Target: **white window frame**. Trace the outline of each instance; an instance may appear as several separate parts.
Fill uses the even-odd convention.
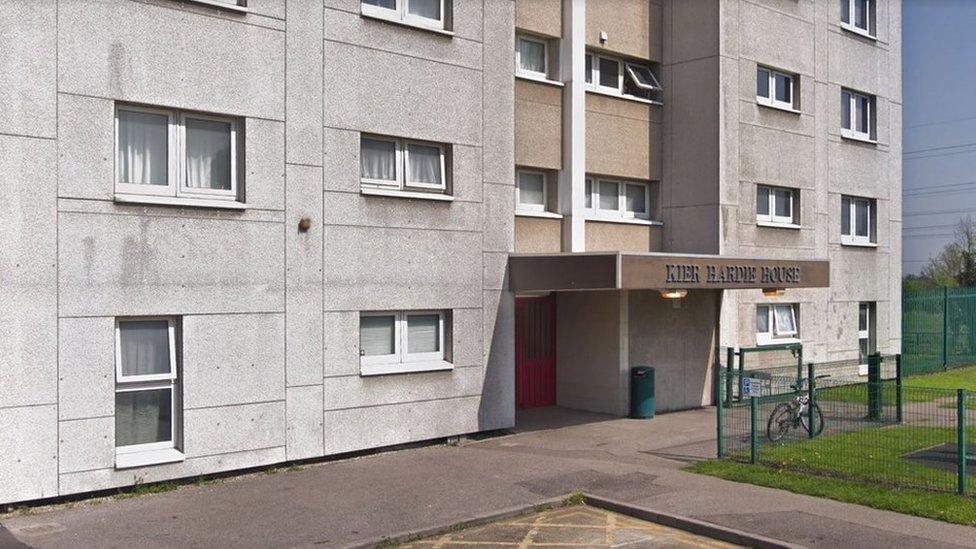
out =
[[[523,212],[543,212],[547,210],[548,198],[548,179],[545,172],[534,170],[517,170],[516,177],[516,210]],[[521,201],[521,176],[524,175],[539,175],[542,179],[542,204],[523,204]]]
[[[548,44],[546,40],[523,34],[519,34],[516,38],[515,59],[515,66],[516,74],[538,79],[548,79],[549,71],[549,63]],[[521,68],[521,52],[518,46],[518,42],[522,40],[542,45],[543,51],[543,73]]]
[[[410,310],[408,311],[379,311],[361,312],[359,317],[394,317],[394,343],[395,353],[391,355],[364,356],[360,349],[361,376],[453,369],[453,364],[447,361],[447,344],[445,337],[446,310]],[[408,323],[411,316],[438,315],[438,351],[425,353],[408,353],[409,345],[409,336]]]
[[[360,182],[362,188],[374,188],[404,191],[412,189],[433,190],[447,193],[447,182],[446,159],[447,152],[445,144],[424,141],[407,139],[363,133],[360,137],[360,156],[362,152],[362,140],[367,139],[395,144],[395,180],[390,180],[363,178],[360,163]],[[438,148],[440,152],[440,184],[431,184],[424,182],[409,182],[409,145],[416,145],[434,147]]]
[[[636,87],[649,91],[664,91],[657,77],[648,66],[641,66],[635,63],[629,62],[624,62],[625,69]],[[640,81],[636,74],[635,67],[642,68],[646,68],[653,82],[652,84],[645,84]],[[621,84],[621,90],[623,87]]]
[[[861,341],[866,339],[867,343],[866,347],[869,355],[870,354],[871,328],[871,304],[867,302],[861,302],[858,305],[858,352],[860,356]],[[860,317],[862,309],[865,311],[866,325],[863,331],[860,326]],[[860,365],[866,367],[866,361]]]
[[[757,332],[757,344],[762,345],[786,343],[790,343],[799,341],[799,327],[797,321],[797,310],[798,304],[794,303],[772,303],[757,305],[756,312],[757,316],[760,314],[762,309],[766,309],[769,332]],[[789,308],[793,326],[793,330],[780,330],[778,322],[775,314],[775,309]]]
[[[841,200],[842,215],[845,201],[848,201],[849,217],[850,222],[849,227],[850,232],[845,234],[843,231],[843,221],[841,218],[841,243],[845,245],[874,245],[872,238],[873,230],[872,217],[874,214],[874,200],[867,198],[842,195]],[[858,203],[866,203],[868,208],[867,215],[867,236],[857,235],[857,219],[856,215]]]
[[[842,98],[845,93],[849,95],[849,99],[846,105],[842,105],[842,108],[846,108],[850,127],[843,127],[843,111],[841,118],[841,133],[843,137],[865,141],[874,141],[872,134],[875,121],[875,112],[876,107],[875,98],[870,95],[857,92],[846,88],[841,88]],[[866,99],[867,117],[867,127],[865,133],[857,129],[856,104],[858,98]]]
[[[650,91],[663,91],[656,74],[647,66],[650,73],[654,80],[654,85],[649,86],[641,83],[630,66],[638,66],[639,63],[627,61],[621,58],[610,56],[589,51],[584,55],[591,59],[591,69],[586,76],[591,80],[585,83],[585,88],[602,94],[606,94],[660,105],[660,101],[645,98],[625,93],[625,78],[630,78],[638,88]],[[600,60],[607,60],[616,63],[618,67],[617,85],[613,87],[600,84]]]
[[[170,390],[170,428],[170,440],[166,441],[121,446],[115,445],[116,456],[176,449],[179,417],[178,398],[178,382],[175,321],[170,317],[127,317],[116,319],[115,324],[116,341],[115,345],[116,373],[115,393],[166,390]],[[126,376],[122,374],[121,340],[121,324],[140,321],[163,321],[167,321],[170,359],[170,372],[165,374]],[[164,453],[162,461],[175,461],[171,457],[167,458]],[[147,460],[147,464],[155,462]]]
[[[623,81],[624,73],[622,61],[618,58],[592,53],[592,69],[592,81],[586,85],[593,88],[618,95],[623,95]],[[614,87],[602,85],[600,79],[600,64],[601,60],[611,61],[617,64],[618,70],[617,85]]]
[[[841,15],[840,26],[845,29],[858,34],[871,38],[875,38],[874,34],[871,30],[874,23],[872,16],[874,5],[874,0],[865,0],[865,27],[860,27],[856,25],[856,0],[847,0],[848,7],[847,14],[848,21],[844,21],[843,16],[843,10],[841,10]],[[840,6],[843,7],[843,1]]]
[[[444,191],[446,190],[446,164],[445,159],[446,153],[444,145],[438,143],[434,143],[412,140],[403,140],[403,149],[402,154],[404,163],[403,166],[403,177],[404,187],[409,188],[417,188]],[[440,183],[414,182],[409,180],[410,167],[409,149],[410,145],[414,145],[437,148],[439,152]]]
[[[238,146],[238,120],[233,117],[183,111],[175,109],[116,104],[114,116],[114,178],[116,195],[134,196],[151,196],[228,201],[239,201]],[[138,112],[168,116],[167,145],[168,158],[167,167],[167,185],[134,184],[120,181],[119,157],[120,112]],[[187,118],[216,121],[230,124],[230,172],[231,190],[190,188],[186,184],[186,133],[185,122]]]
[[[445,29],[445,0],[440,0],[440,19],[433,19],[409,13],[409,4],[410,0],[395,0],[395,8],[387,8],[365,3],[360,0],[360,6],[362,14],[374,17],[396,21],[402,21],[408,24],[442,30]]]
[[[797,190],[790,188],[765,185],[757,185],[757,199],[756,218],[758,222],[762,222],[776,224],[792,225],[796,223],[795,209],[796,195]],[[780,216],[776,215],[776,190],[789,191],[789,202],[790,216]],[[768,192],[768,214],[760,214],[758,206],[759,194],[759,190],[765,188]]]
[[[591,186],[591,205],[585,209],[590,210],[590,217],[594,219],[635,219],[650,220],[651,194],[650,184],[646,182],[616,180],[603,178],[586,178],[586,182]],[[626,210],[626,192],[627,186],[644,186],[645,210],[643,214]],[[615,184],[617,188],[617,209],[600,208],[600,186],[604,183]]]
[[[759,104],[786,110],[796,111],[796,75],[776,70],[766,66],[757,65],[757,83],[758,81],[758,72],[763,71],[767,72],[767,88],[770,96],[761,96],[757,87],[756,99]],[[776,99],[776,76],[786,77],[789,82],[789,87],[791,102],[786,102],[780,101]]]

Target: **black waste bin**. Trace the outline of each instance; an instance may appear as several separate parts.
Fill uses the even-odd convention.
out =
[[[631,368],[630,387],[630,417],[638,419],[649,419],[654,417],[655,399],[654,400],[655,388],[655,368],[647,366],[639,366]]]

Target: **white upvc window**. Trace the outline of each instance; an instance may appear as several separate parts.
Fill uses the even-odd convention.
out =
[[[619,181],[604,179],[595,179],[587,178],[585,185],[585,207],[591,212],[591,216],[596,219],[650,219],[650,185],[645,182]]]
[[[646,65],[625,61],[621,59],[596,53],[586,53],[585,60],[585,83],[589,89],[620,96],[633,97],[659,103],[657,93],[663,91],[658,79],[651,69]]]
[[[196,199],[239,201],[238,166],[238,123],[235,118],[140,106],[118,105],[115,113],[116,195],[166,197]]]
[[[361,12],[366,15],[403,22],[415,25],[439,29],[445,29],[445,0],[361,0]]]
[[[363,312],[360,316],[360,343],[361,375],[372,375],[450,369],[454,366],[447,359],[445,336],[446,331],[445,326],[447,314],[443,311],[433,310],[431,311],[409,311]]]
[[[756,311],[756,321],[757,343],[761,345],[791,342],[798,340],[799,336],[797,321],[797,304],[774,304],[772,305],[758,305]]]
[[[757,185],[756,217],[758,222],[792,225],[796,223],[795,210],[795,189]]]
[[[796,76],[760,66],[757,69],[757,103],[764,105],[789,110],[796,110]]]
[[[548,184],[546,174],[538,171],[518,170],[517,175],[516,200],[516,210],[526,212],[546,212]]]
[[[547,42],[543,39],[523,35],[519,35],[516,40],[515,63],[516,73],[535,78],[548,79],[549,70],[548,51]]]
[[[382,188],[401,190],[446,191],[447,186],[446,165],[446,148],[443,144],[415,141],[390,137],[362,135],[360,149],[361,181],[362,187]]]
[[[167,317],[118,318],[115,325],[116,375],[115,406],[115,428],[116,468],[122,468],[177,461],[181,461],[184,457],[178,449],[180,400],[175,319]]]
[[[841,243],[847,245],[872,245],[874,241],[873,236],[873,215],[874,201],[870,199],[845,196],[841,197]]]
[[[875,9],[874,0],[840,0],[840,6],[841,26],[848,30],[874,38],[874,29]]]
[[[861,302],[858,306],[858,334],[859,364],[861,368],[862,375],[867,375],[867,370],[868,356],[872,354],[871,343],[871,325],[872,321],[871,316],[871,303]]]
[[[842,136],[854,139],[870,141],[874,139],[875,107],[874,97],[848,90],[843,88],[841,100],[841,130]]]

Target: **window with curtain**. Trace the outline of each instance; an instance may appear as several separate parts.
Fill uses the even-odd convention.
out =
[[[209,115],[185,113],[177,110],[124,105],[119,105],[116,110],[116,199],[144,196],[215,200],[230,200],[244,202],[238,192],[237,160],[238,156],[237,119]]]
[[[649,220],[651,211],[650,192],[651,187],[648,182],[622,181],[586,178],[585,187],[585,207],[591,211],[591,217],[595,219],[640,219]]]
[[[447,158],[447,146],[441,144],[420,142],[391,137],[362,135],[360,143],[360,176],[363,189],[381,189],[446,193],[448,189]]]
[[[452,368],[446,350],[445,338],[448,331],[447,324],[450,316],[448,311],[394,311],[392,312],[365,312],[360,314],[360,351],[361,373],[367,375],[429,370],[447,369]]]
[[[784,339],[793,341],[799,337],[797,322],[797,304],[787,304],[757,305],[756,312],[756,322],[757,344],[781,343]]]
[[[522,36],[517,37],[516,52],[516,72],[539,78],[547,78],[548,74],[547,59],[547,46],[544,40]]]
[[[445,13],[451,0],[360,0],[361,13],[365,15],[398,21],[438,29],[446,29],[446,20]]]
[[[516,192],[517,196],[516,205],[516,210],[524,212],[541,212],[546,210],[547,180],[544,172],[540,172],[519,170],[517,173],[517,183]]]
[[[147,319],[118,319],[116,323],[115,445],[119,456],[118,463],[125,463],[126,455],[150,453],[177,449],[178,399],[178,363],[176,355],[176,323],[172,318],[151,318]]]

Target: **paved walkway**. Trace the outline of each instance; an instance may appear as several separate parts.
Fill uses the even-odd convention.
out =
[[[812,547],[976,547],[976,529],[681,472],[684,464],[713,454],[714,410],[707,410],[661,415],[649,422],[546,410],[520,420],[520,434],[453,446],[428,447],[308,466],[300,470],[245,476],[203,486],[187,486],[168,493],[57,508],[0,517],[0,547],[19,543],[39,547],[328,547],[349,545],[395,533],[451,524],[507,509],[520,507],[579,490],[665,512],[683,515]]]

